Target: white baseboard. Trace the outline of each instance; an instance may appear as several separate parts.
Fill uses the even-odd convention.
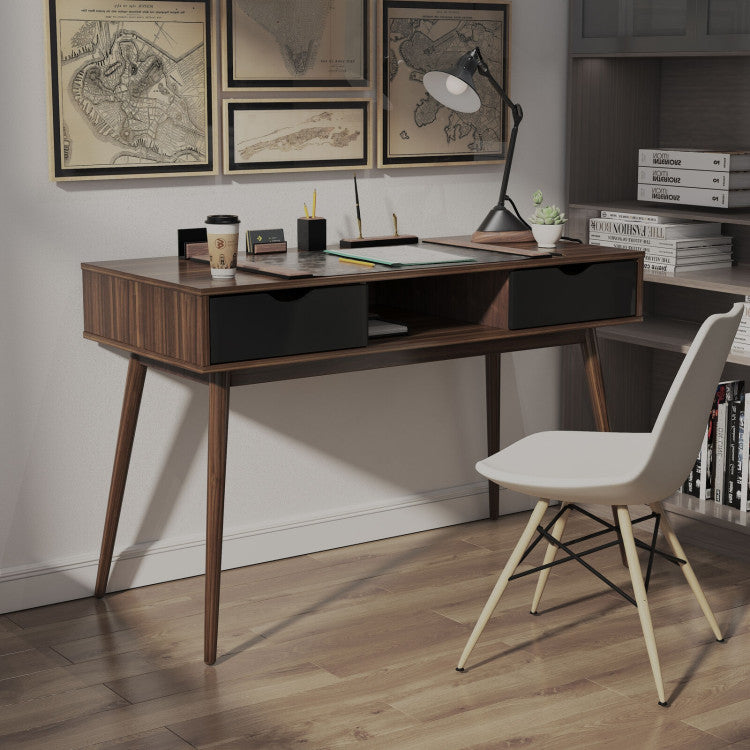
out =
[[[312,516],[291,518],[286,522],[225,531],[221,567],[228,569],[385,538],[487,518],[487,486],[484,481],[461,486],[438,490],[381,504]],[[90,555],[0,571],[0,614],[90,596],[95,586],[98,556]],[[108,590],[113,591],[142,586],[203,574],[205,567],[205,539],[201,537],[167,540],[115,550]],[[528,500],[504,489],[501,493],[501,513],[511,513],[528,508]]]

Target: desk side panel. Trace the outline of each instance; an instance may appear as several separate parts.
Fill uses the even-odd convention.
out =
[[[114,345],[121,344],[129,350],[178,362],[195,367],[205,367],[208,363],[207,307],[205,298],[177,290],[83,269],[84,333],[98,339],[104,339]]]

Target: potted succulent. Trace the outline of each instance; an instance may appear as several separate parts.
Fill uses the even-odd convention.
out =
[[[538,190],[531,196],[535,207],[535,213],[528,219],[535,239],[539,247],[547,248],[554,247],[562,235],[564,223],[568,220],[556,205],[541,206],[543,199],[542,191]]]

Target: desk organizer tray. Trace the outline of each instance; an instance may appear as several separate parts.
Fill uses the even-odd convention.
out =
[[[210,360],[211,365],[272,357],[366,346],[368,341],[368,298],[366,284],[290,289],[211,297],[209,302]]]

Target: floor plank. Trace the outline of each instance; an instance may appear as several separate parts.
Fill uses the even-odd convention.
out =
[[[142,750],[320,748],[472,749],[601,747],[676,750],[750,747],[750,609],[750,562],[691,547],[687,551],[728,640],[717,644],[678,568],[660,560],[654,568],[649,597],[670,708],[659,708],[635,608],[573,562],[553,569],[538,617],[529,615],[534,575],[512,582],[461,675],[454,667],[477,617],[529,514],[525,513],[227,571],[223,576],[218,661],[212,668],[202,663],[203,579],[193,578],[0,616],[0,747],[18,750]],[[631,588],[616,547],[596,555],[597,566],[627,591]],[[592,531],[591,521],[575,518],[569,524],[569,535]],[[523,564],[527,569],[542,557],[541,547]]]

